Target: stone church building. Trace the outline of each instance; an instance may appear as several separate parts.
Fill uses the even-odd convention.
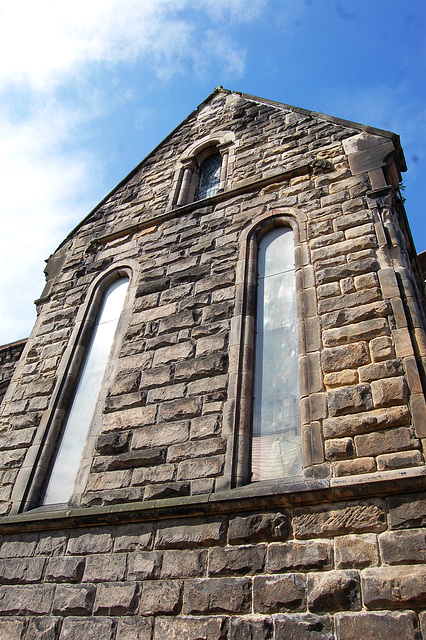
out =
[[[5,640],[426,640],[426,516],[424,447],[426,443],[425,369],[426,345],[422,279],[399,188],[406,162],[396,134],[218,87],[71,232],[47,262],[46,285],[37,304],[37,322],[24,347],[0,408],[0,639]]]

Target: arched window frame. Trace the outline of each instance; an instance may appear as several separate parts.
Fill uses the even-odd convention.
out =
[[[112,268],[105,273],[98,275],[89,287],[85,300],[78,310],[71,336],[57,370],[57,380],[48,409],[43,414],[32,445],[28,451],[18,477],[12,497],[12,513],[22,512],[38,507],[46,477],[50,470],[57,440],[60,436],[71,399],[73,395],[78,374],[90,343],[94,327],[105,292],[114,281],[125,277],[130,279],[122,311],[117,326],[113,343],[84,447],[84,452],[74,485],[74,491],[67,505],[74,507],[79,506],[82,494],[87,484],[97,436],[101,430],[103,410],[107,394],[115,378],[123,336],[130,320],[136,289],[138,266],[135,261],[129,260],[124,264]],[[52,506],[46,505],[46,509]]]
[[[232,174],[235,157],[235,146],[236,148],[235,136],[234,132],[224,131],[207,136],[197,141],[186,150],[180,157],[175,173],[171,197],[169,204],[171,208],[178,206],[183,206],[191,203],[197,200],[197,193],[200,171],[200,167],[203,161],[210,156],[219,153],[222,161],[219,187],[216,193],[224,192],[230,184],[230,177]]]
[[[298,342],[301,418],[301,441],[303,465],[303,471],[300,476],[281,479],[277,482],[301,479],[309,476],[312,463],[312,441],[310,411],[305,409],[309,401],[309,383],[306,362],[306,345],[304,301],[303,253],[300,238],[300,225],[305,226],[304,215],[299,212],[287,211],[281,213],[274,210],[260,216],[241,234],[239,259],[237,265],[235,312],[231,322],[229,378],[228,396],[224,410],[224,434],[227,439],[227,454],[224,475],[218,488],[226,489],[251,483],[251,452],[255,343],[258,247],[260,239],[273,228],[283,226],[291,227],[293,231],[295,254],[295,270],[297,313],[297,338]],[[260,481],[257,485],[271,481]]]

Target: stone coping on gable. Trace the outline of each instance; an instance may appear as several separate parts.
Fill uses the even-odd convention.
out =
[[[387,471],[363,475],[310,480],[301,477],[271,482],[255,483],[241,487],[209,494],[97,506],[74,508],[58,505],[48,508],[44,507],[15,515],[6,516],[0,519],[0,534],[19,532],[66,529],[83,527],[154,521],[183,517],[196,517],[256,511],[274,508],[287,508],[310,504],[331,503],[347,500],[426,490],[426,466],[406,469]]]

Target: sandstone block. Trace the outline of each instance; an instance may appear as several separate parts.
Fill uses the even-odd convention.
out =
[[[115,582],[123,580],[126,569],[126,559],[125,554],[95,554],[97,555],[87,557],[83,580],[85,582],[105,582],[103,581]]]
[[[226,448],[226,440],[223,438],[211,438],[198,441],[190,441],[180,444],[170,446],[167,454],[168,462],[178,462],[199,457],[224,453]]]
[[[0,615],[44,615],[50,612],[54,595],[55,585],[44,584],[42,585],[8,585],[0,587]]]
[[[180,616],[178,617],[160,617],[156,618],[153,640],[190,640],[224,640],[226,632],[226,619],[219,616],[210,617],[206,616],[200,617],[193,617]],[[145,640],[145,638],[140,639]]]
[[[338,372],[328,373],[324,374],[324,383],[327,389],[343,386],[343,387],[355,385],[359,383],[359,375],[357,370],[346,369]]]
[[[339,640],[376,640],[383,638],[390,640],[418,640],[417,622],[414,614],[411,612],[404,613],[400,612],[391,613],[387,612],[367,613],[369,612],[355,613],[340,613],[335,616],[336,629]]]
[[[110,413],[103,415],[102,429],[104,433],[108,432],[125,430],[136,427],[142,427],[153,424],[155,422],[156,414],[156,407],[151,405],[146,407],[141,407],[126,409],[119,412]]]
[[[373,404],[369,385],[365,384],[361,384],[351,387],[343,387],[331,390],[327,393],[329,413],[332,417],[344,414],[361,412],[372,408]]]
[[[322,570],[332,567],[333,557],[333,549],[332,545],[328,540],[322,541],[311,541],[307,542],[291,541],[283,544],[279,543],[271,543],[268,548],[268,555],[267,566],[269,572],[299,571]]]
[[[127,615],[135,612],[138,601],[138,585],[134,583],[118,582],[104,583],[99,584],[97,588],[96,599],[94,607],[94,612],[98,615],[110,615],[114,616],[121,615]]]
[[[230,519],[229,525],[228,536],[229,543],[234,544],[246,544],[249,542],[275,540],[282,540],[288,538],[290,524],[287,513],[266,513],[244,515],[240,515]]]
[[[134,616],[124,616],[118,620],[116,640],[151,640],[152,638],[153,619],[146,617],[143,618]]]
[[[389,523],[390,529],[411,529],[426,526],[426,499],[422,493],[414,493],[412,494],[406,494],[402,496],[392,496],[388,498]]]
[[[16,558],[32,556],[34,555],[37,545],[37,536],[34,534],[21,534],[18,540],[15,535],[5,536],[1,539],[0,556],[2,558]]]
[[[176,345],[168,346],[160,348],[155,351],[153,362],[153,367],[180,362],[192,357],[194,353],[194,345],[189,341],[187,342],[183,342]]]
[[[209,551],[209,575],[252,574],[262,572],[265,563],[266,551],[266,545],[259,544],[257,545],[235,547],[218,547],[214,548]]]
[[[149,449],[118,453],[113,456],[100,456],[95,458],[92,465],[92,473],[99,472],[129,469],[139,467],[144,467],[150,465],[156,465],[166,461],[166,449],[158,447]]]
[[[398,404],[403,404],[407,402],[407,386],[404,378],[402,377],[390,378],[392,379],[377,380],[371,383],[374,405],[376,407],[386,407]]]
[[[369,362],[369,355],[366,343],[353,343],[355,344],[341,346],[327,349],[324,349],[321,354],[322,367],[324,372],[340,371],[347,369],[357,368]]]
[[[24,636],[25,626],[25,621],[23,620],[9,618],[0,618],[0,637],[4,640],[23,640]]]
[[[341,438],[337,439],[327,440],[325,443],[325,455],[327,460],[336,460],[349,458],[354,455],[354,447],[352,438]]]
[[[114,552],[125,551],[140,551],[150,548],[152,543],[154,527],[152,523],[136,523],[122,526],[118,528],[114,543]]]
[[[25,583],[33,583],[41,581],[41,579],[45,563],[45,558],[19,558],[15,559],[9,558],[7,559],[0,560],[0,580],[2,584]]]
[[[309,614],[279,614],[274,617],[275,623],[275,640],[330,640],[335,637],[332,633],[333,625],[332,617],[326,615],[320,616],[308,613]]]
[[[420,451],[403,451],[389,454],[384,454],[377,457],[377,467],[378,471],[389,470],[408,467],[419,466],[424,463],[423,457]]]
[[[249,613],[251,608],[251,584],[249,580],[245,578],[208,578],[188,580],[185,584],[183,599],[183,614],[216,613]]]
[[[52,557],[48,562],[45,574],[45,580],[49,582],[79,582],[81,579],[83,574],[85,563],[85,558],[81,557]]]
[[[127,576],[129,581],[137,581],[155,578],[159,577],[162,557],[161,553],[157,552],[145,551],[147,552],[134,552],[129,555]]]
[[[387,336],[382,336],[372,339],[369,345],[371,356],[373,362],[380,362],[388,360],[395,357],[395,353],[392,342],[391,338]]]
[[[273,636],[273,623],[271,618],[267,617],[246,617],[242,618],[238,617],[232,617],[230,623],[230,640],[272,640]]]
[[[212,477],[220,475],[222,473],[224,462],[224,455],[214,456],[183,461],[178,464],[178,474],[177,476],[178,480],[185,480],[199,478]]]
[[[130,432],[119,432],[121,433],[111,432],[113,433],[100,434],[97,439],[96,444],[96,449],[100,455],[104,456],[116,455],[124,452],[128,450],[130,436]]]
[[[426,604],[426,567],[417,565],[406,566],[375,568],[365,569],[362,574],[362,584],[364,604],[368,609],[390,609],[413,608],[424,608]]]
[[[173,421],[179,421],[183,419],[194,417],[200,415],[201,411],[201,402],[199,398],[188,397],[174,400],[160,405],[159,416],[159,420],[164,422]]]
[[[153,426],[137,429],[133,432],[132,449],[146,449],[160,447],[166,445],[171,445],[177,443],[183,442],[189,438],[189,421],[185,420],[166,424],[160,424]]]
[[[381,334],[385,334],[390,333],[386,318],[379,318],[337,328],[325,330],[323,334],[324,346],[331,347],[352,342],[358,340],[368,340]]]
[[[160,483],[146,486],[144,493],[144,500],[148,500],[168,498],[190,495],[190,482],[178,482],[174,480],[172,482]]]
[[[339,477],[371,473],[376,471],[376,465],[375,458],[371,457],[364,457],[351,460],[344,460],[332,463],[333,473],[334,477]]]
[[[374,532],[383,531],[385,527],[385,511],[382,503],[370,500],[365,500],[361,503],[337,503],[329,507],[315,506],[308,509],[304,508],[295,509],[292,523],[295,537],[302,539],[326,536],[326,537],[351,533]]]
[[[188,520],[182,519],[175,522],[165,521],[159,523],[156,542],[155,545],[157,549],[161,549],[203,546],[208,546],[224,542],[225,534],[225,521],[221,519],[206,521],[199,518],[193,518]]]
[[[35,618],[30,619],[26,637],[26,640],[56,640],[59,636],[59,630],[61,619],[56,617],[46,616]]]
[[[401,427],[396,429],[390,429],[357,436],[354,437],[356,452],[359,457],[366,456],[373,456],[416,447],[418,442],[413,436],[410,429],[406,427]]]
[[[211,356],[194,359],[187,362],[179,362],[176,367],[174,381],[187,381],[214,376],[225,372],[227,363],[226,359],[224,355],[214,355]]]
[[[145,369],[142,373],[140,385],[140,389],[146,389],[157,388],[171,383],[173,374],[173,367],[169,365],[162,367],[158,367],[151,369]]]
[[[96,589],[94,585],[90,584],[76,584],[70,585],[61,584],[56,586],[55,596],[53,603],[52,612],[57,615],[87,615],[92,612]]]
[[[60,638],[60,640],[81,640],[84,638],[90,638],[90,640],[112,640],[114,629],[114,623],[113,619],[105,617],[87,617],[83,618],[71,617],[67,617],[63,622]]]
[[[73,531],[70,537],[67,548],[67,553],[71,555],[80,555],[109,552],[112,548],[113,541],[111,533],[107,530],[103,530],[98,528],[87,528]]]
[[[311,611],[316,612],[333,612],[341,610],[357,610],[361,608],[361,599],[359,577],[357,571],[340,571],[336,570],[330,572],[315,574],[310,574],[308,578],[308,606]]]
[[[255,576],[253,584],[253,602],[254,612],[259,613],[276,613],[284,611],[302,611],[306,606],[306,578],[303,574],[293,573],[284,575],[266,576]]]
[[[144,486],[144,485],[152,483],[161,483],[173,481],[175,479],[176,469],[175,465],[171,464],[163,464],[152,467],[136,469],[135,470],[132,477],[132,484],[137,486],[140,485]]]
[[[415,529],[407,531],[389,531],[385,532],[379,536],[379,540],[381,556],[384,563],[390,565],[397,565],[424,564],[426,561],[426,529]]]
[[[336,568],[341,569],[357,569],[372,566],[377,566],[379,563],[379,555],[376,535],[372,534],[367,534],[363,535],[348,535],[335,538],[335,548]]]
[[[191,550],[166,550],[164,553],[161,572],[162,579],[176,578],[199,577],[205,573],[207,562],[207,551]]]
[[[400,360],[387,360],[379,363],[374,363],[363,366],[360,367],[359,372],[361,382],[368,382],[396,376],[401,376],[403,372],[402,368],[402,364]]]
[[[349,436],[404,425],[410,424],[410,416],[407,407],[391,407],[385,410],[375,410],[367,412],[363,412],[353,415],[347,415],[343,417],[334,417],[325,420],[323,424],[324,437],[329,438]]]
[[[367,305],[381,300],[380,290],[376,288],[351,293],[347,293],[343,295],[337,295],[319,300],[318,305],[318,310],[319,314],[325,314],[341,310],[346,310],[352,308],[356,308],[363,305]],[[350,272],[341,274],[343,278],[349,278]],[[330,267],[330,269],[344,269],[344,265],[337,267]],[[340,284],[339,285],[339,294],[340,292]],[[340,278],[338,278],[339,282],[340,283]],[[318,277],[320,278],[320,273]]]
[[[218,435],[220,434],[221,426],[220,415],[214,413],[191,419],[190,440],[195,440],[207,438]],[[204,408],[205,410],[205,403]]]

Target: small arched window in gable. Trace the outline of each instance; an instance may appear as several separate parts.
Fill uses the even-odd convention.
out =
[[[258,253],[257,300],[252,439],[252,481],[267,480],[301,474],[302,464],[298,351],[293,231],[290,227],[279,227],[270,231],[260,239]]]
[[[201,162],[199,170],[199,177],[196,200],[198,200],[212,196],[218,192],[220,185],[222,162],[222,158],[220,153],[214,153]]]
[[[99,394],[111,351],[118,323],[122,310],[129,283],[128,277],[124,277],[112,282],[103,294],[99,311],[94,324],[84,360],[80,368],[75,384],[70,405],[66,414],[61,435],[58,441],[54,459],[42,501],[43,505],[67,502],[71,497],[87,437],[91,426]]]

